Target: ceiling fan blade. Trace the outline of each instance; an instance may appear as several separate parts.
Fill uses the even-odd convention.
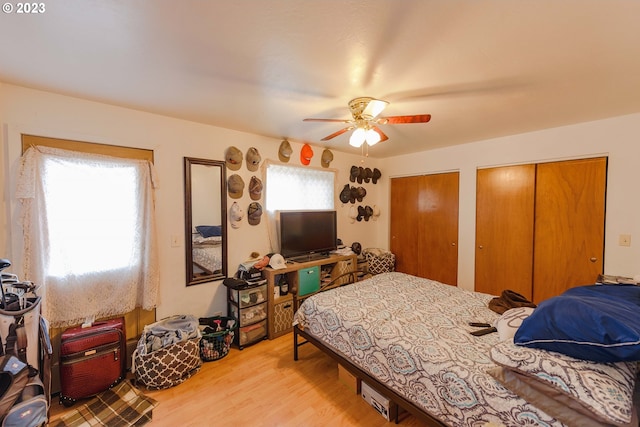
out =
[[[375,126],[372,129],[377,132],[380,136],[381,138],[379,142],[381,142],[385,141],[389,139],[387,135],[379,128]]]
[[[352,127],[347,127],[340,130],[321,139],[321,141],[326,141],[334,138],[354,128]]]
[[[395,124],[418,123],[424,123],[429,122],[431,118],[431,114],[423,114],[421,115],[413,115],[399,116],[383,117],[379,119],[379,123],[384,124]]]
[[[345,123],[349,123],[353,120],[336,119],[332,119],[314,118],[306,118],[302,120],[304,121],[323,122],[336,122]]]

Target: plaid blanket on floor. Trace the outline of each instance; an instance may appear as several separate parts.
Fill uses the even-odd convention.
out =
[[[155,400],[146,396],[137,389],[133,387],[129,381],[124,381],[114,387],[101,393],[89,402],[81,406],[75,410],[61,417],[54,427],[118,426],[118,427],[141,426],[151,421],[153,408],[159,403]]]

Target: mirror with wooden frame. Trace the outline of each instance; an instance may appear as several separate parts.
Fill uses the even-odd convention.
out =
[[[185,218],[186,284],[188,286],[224,279],[227,275],[226,169],[225,162],[214,160],[184,157]]]

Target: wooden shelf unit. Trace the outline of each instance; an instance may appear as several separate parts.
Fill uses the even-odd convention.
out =
[[[263,277],[267,280],[268,308],[268,338],[273,339],[292,331],[293,313],[293,303],[292,292],[298,291],[298,271],[316,266],[320,267],[320,279],[321,283],[329,281],[340,275],[358,269],[356,254],[346,255],[337,255],[333,254],[326,258],[303,262],[287,263],[286,268],[277,270],[267,267],[263,270]],[[274,292],[277,282],[282,274],[286,275],[288,286],[288,294],[275,296]]]

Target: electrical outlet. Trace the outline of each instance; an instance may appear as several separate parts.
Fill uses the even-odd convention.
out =
[[[619,246],[630,246],[631,244],[631,235],[624,234],[620,234],[622,235],[619,235]]]

